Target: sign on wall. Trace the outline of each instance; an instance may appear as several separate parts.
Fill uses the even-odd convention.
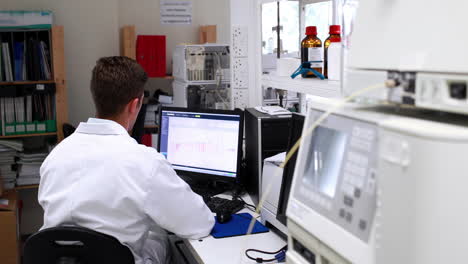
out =
[[[160,10],[161,24],[173,24],[171,25],[179,24],[183,24],[187,25],[192,23],[192,1],[165,0],[160,0]]]

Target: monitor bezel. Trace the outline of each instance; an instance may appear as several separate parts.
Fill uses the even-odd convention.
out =
[[[179,112],[209,114],[217,114],[238,115],[240,118],[239,122],[238,144],[238,148],[236,170],[236,176],[232,177],[216,175],[206,173],[196,172],[174,169],[179,176],[197,182],[204,182],[209,181],[231,183],[238,184],[241,177],[241,171],[243,152],[243,142],[244,120],[244,111],[240,109],[230,110],[206,109],[193,108],[173,107],[164,106],[159,108],[159,124],[158,143],[158,147],[157,149],[160,153],[161,138],[162,111],[177,111]]]
[[[291,158],[284,168],[280,192],[276,217],[278,221],[284,225],[286,225],[286,211],[289,199],[295,167],[299,150],[299,147],[295,154]],[[289,152],[294,145],[298,139],[302,137],[303,128],[305,124],[305,116],[297,113],[293,113],[291,120],[291,124],[289,136],[288,141],[288,145],[287,152]],[[302,126],[299,138],[294,138],[294,132]]]

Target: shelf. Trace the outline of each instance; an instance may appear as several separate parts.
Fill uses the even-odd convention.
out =
[[[15,85],[23,85],[40,84],[51,84],[56,82],[53,80],[43,80],[41,81],[24,81],[6,82],[0,82],[0,86]]]
[[[173,79],[178,83],[182,83],[188,85],[208,85],[217,84],[217,81],[215,80],[191,80],[193,81],[178,79]],[[229,84],[230,82],[230,80],[223,80],[222,79],[221,84]]]
[[[57,132],[49,132],[51,133],[46,133],[28,134],[16,135],[4,136],[0,136],[0,139],[17,138],[29,137],[46,136],[56,136],[57,134]]]
[[[145,125],[144,128],[147,129],[156,129],[160,127],[157,125]]]
[[[174,78],[173,76],[169,75],[162,77],[149,77],[149,79],[160,79],[173,80]]]
[[[273,74],[262,74],[262,85],[266,87],[270,87],[289,91],[312,95],[330,98],[342,97],[341,92],[341,85],[340,81],[335,81],[315,79],[304,79],[300,78],[292,79],[290,77],[276,76]]]
[[[34,184],[36,185],[27,185],[19,186],[15,187],[15,190],[19,190],[32,189],[37,189],[39,186],[39,184]]]

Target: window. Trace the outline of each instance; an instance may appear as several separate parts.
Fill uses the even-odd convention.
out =
[[[318,38],[323,41],[328,37],[329,29],[329,25],[333,25],[333,5],[332,1],[324,1],[320,2],[316,2],[307,4],[304,5],[304,31],[306,26],[316,26],[318,33]]]
[[[262,54],[274,54],[278,55],[296,53],[299,51],[299,1],[283,1],[279,2],[262,3]],[[280,39],[280,49],[278,50],[278,34]],[[278,12],[279,14],[279,25],[278,22]],[[278,29],[281,31],[278,33]]]
[[[283,50],[283,54],[299,53],[299,43],[300,39],[299,32],[299,1],[281,1],[280,4],[280,24],[282,28],[281,35]]]
[[[273,54],[277,46],[277,33],[272,31],[277,25],[277,15],[278,11],[276,2],[272,2],[270,3],[266,3],[262,5],[262,54]]]

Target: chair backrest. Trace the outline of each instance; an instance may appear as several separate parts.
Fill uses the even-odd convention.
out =
[[[117,264],[135,264],[134,259],[130,249],[123,245],[115,238],[86,228],[67,226],[62,226],[42,230],[29,237],[24,246],[23,253],[23,264],[84,264],[104,264],[108,263]]]

